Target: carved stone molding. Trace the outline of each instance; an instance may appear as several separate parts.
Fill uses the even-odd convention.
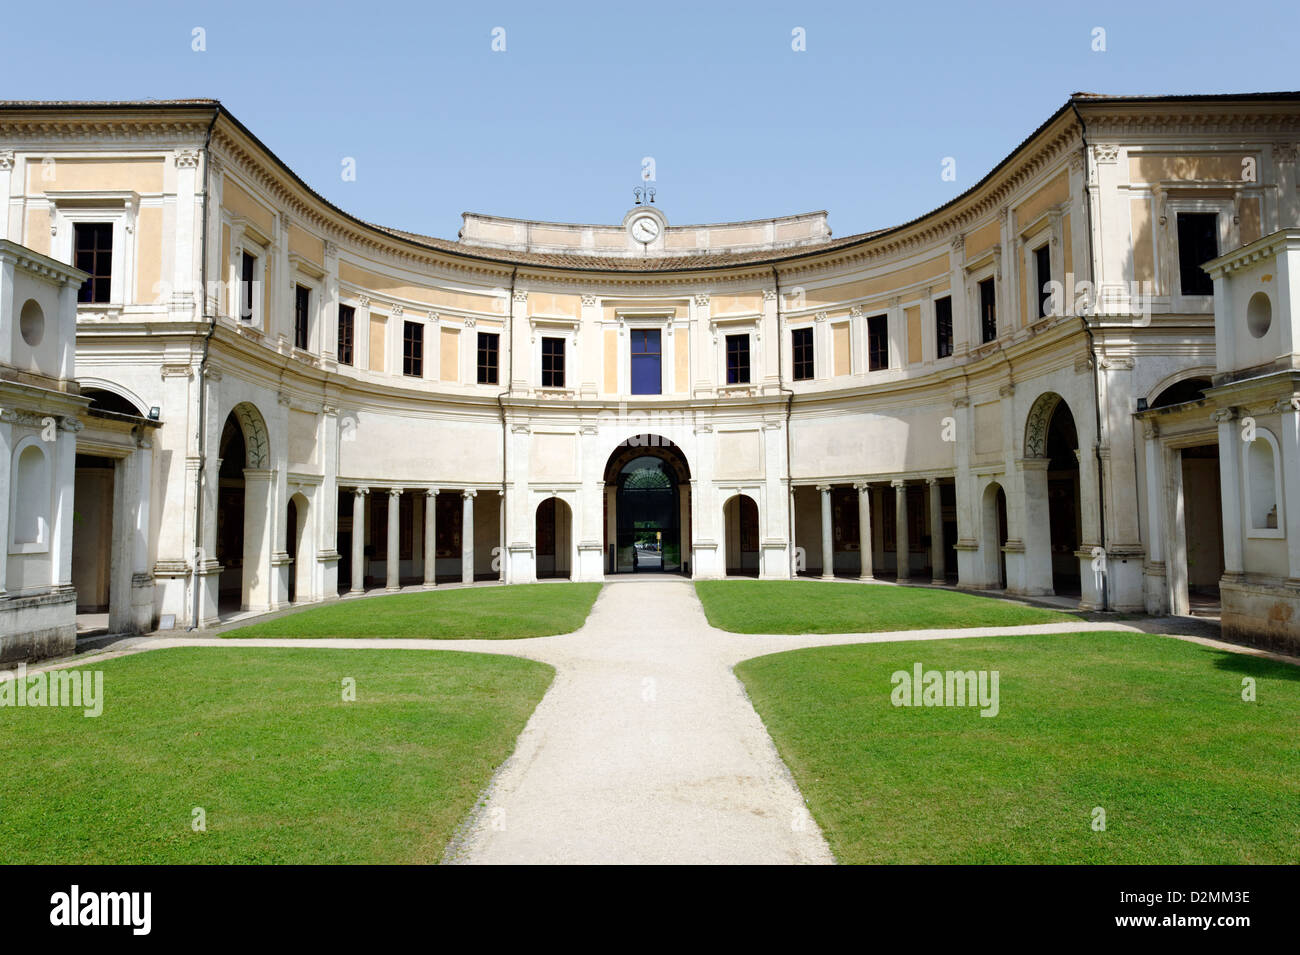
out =
[[[14,167],[16,159],[14,150],[0,150],[0,172],[11,171]]]
[[[514,292],[513,298],[514,302],[522,304],[527,302],[528,294],[527,290],[517,289]]]
[[[181,149],[176,152],[174,157],[175,163],[178,168],[197,168],[199,161],[199,151],[192,149]]]
[[[1114,163],[1118,161],[1119,146],[1111,144],[1098,144],[1091,147],[1092,149],[1094,160],[1099,163]]]
[[[589,293],[584,293],[581,297],[581,304],[588,307],[597,305],[597,296]]]
[[[710,297],[708,293],[697,293],[694,297],[694,304],[699,307],[707,307],[710,303]]]

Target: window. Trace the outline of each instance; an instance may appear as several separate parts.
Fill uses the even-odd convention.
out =
[[[565,365],[564,338],[543,337],[542,342],[542,387],[555,388],[563,388],[565,383]]]
[[[1035,272],[1038,292],[1038,318],[1044,318],[1050,314],[1052,299],[1051,293],[1044,289],[1051,282],[1050,249],[1049,244],[1044,244],[1034,251]]]
[[[295,307],[294,344],[296,348],[307,350],[309,346],[309,329],[310,289],[301,285],[295,285]]]
[[[987,343],[996,339],[998,332],[997,327],[995,282],[994,278],[990,277],[978,283],[981,330],[981,343]]]
[[[404,325],[403,342],[403,375],[415,377],[422,377],[423,371],[423,359],[424,325],[418,322],[406,321]]]
[[[1206,262],[1218,256],[1217,213],[1177,213],[1177,232],[1179,252],[1179,264],[1181,291],[1183,295],[1213,295],[1213,279],[1200,268]]]
[[[482,384],[490,384],[494,385],[498,383],[499,349],[499,336],[495,333],[479,332],[477,336],[477,383]]]
[[[111,295],[112,249],[113,229],[112,223],[74,223],[74,266],[90,274],[78,293],[78,301],[84,303],[109,303]]]
[[[661,368],[662,366],[661,329],[643,329],[633,328],[631,332],[631,394],[662,394]]]
[[[338,314],[338,341],[337,352],[339,364],[352,365],[354,361],[355,311],[352,306],[340,304]]]
[[[726,336],[726,379],[728,384],[746,384],[750,382],[750,367],[749,336],[744,334]]]
[[[793,377],[795,381],[810,380],[814,378],[814,329],[811,327],[797,328],[792,331],[792,349]]]
[[[950,357],[953,353],[953,324],[952,301],[951,296],[946,296],[934,301],[935,319],[936,358]]]
[[[244,321],[251,321],[253,317],[254,286],[257,258],[245,250],[241,255],[239,298],[239,318]]]
[[[888,369],[889,365],[888,315],[869,316],[867,320],[868,342],[868,371],[874,371]]]

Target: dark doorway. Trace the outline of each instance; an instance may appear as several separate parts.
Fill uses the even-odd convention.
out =
[[[247,449],[243,431],[232,412],[224,423],[219,452],[221,460],[219,475],[216,545],[216,560],[221,566],[219,589],[219,610],[223,612],[241,609],[243,595],[244,532],[245,520],[245,483],[244,470],[247,465]]]
[[[677,481],[665,459],[655,456],[640,456],[626,463],[620,471],[617,498],[617,572],[676,571],[681,569],[680,540],[680,513]]]
[[[1048,428],[1045,453],[1049,460],[1048,489],[1053,589],[1055,594],[1077,596],[1081,594],[1080,563],[1077,554],[1081,537],[1080,515],[1079,444],[1074,420],[1067,403],[1063,400],[1056,405]]]
[[[726,545],[725,558],[725,571],[727,575],[758,577],[760,568],[758,508],[754,500],[747,495],[737,494],[728,500],[724,506],[724,524]]]

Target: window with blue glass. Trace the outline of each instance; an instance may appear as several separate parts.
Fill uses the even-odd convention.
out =
[[[661,370],[662,366],[661,329],[631,329],[631,394],[662,394]]]

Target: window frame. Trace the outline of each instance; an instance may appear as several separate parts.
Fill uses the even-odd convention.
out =
[[[866,316],[866,334],[867,372],[886,371],[890,369],[889,315],[884,313]],[[881,349],[873,348],[873,341],[878,341],[883,347],[883,364],[877,364],[875,353]],[[873,335],[873,329],[880,330],[880,335]]]
[[[752,384],[752,363],[751,334],[747,331],[724,334],[724,373],[726,386],[746,386]],[[736,359],[733,378],[733,342],[736,343]],[[740,378],[741,371],[740,358],[743,346],[743,364],[744,379]]]
[[[424,326],[422,322],[403,319],[402,349],[402,373],[403,377],[424,378]]]
[[[109,305],[113,303],[114,259],[117,244],[114,224],[110,221],[75,218],[72,223],[72,252],[71,261],[74,266],[91,274],[77,290],[77,306],[85,305],[100,306]],[[92,231],[97,235],[107,233],[108,247],[102,250],[96,243],[90,252],[93,258],[92,269],[82,267],[80,256],[82,251],[78,240],[84,229]],[[97,293],[102,286],[104,298],[82,298],[87,286]],[[104,275],[97,271],[103,259],[107,260],[108,271]]]
[[[567,380],[567,364],[566,355],[568,338],[564,336],[542,335],[540,345],[540,387],[547,389],[565,389]],[[548,346],[553,343],[552,354],[548,354]],[[548,359],[552,361],[548,369]]]
[[[932,306],[934,318],[935,356],[936,360],[952,357],[955,345],[953,301],[953,297],[950,293],[932,299]],[[946,331],[946,350],[943,350],[945,335],[941,333],[943,329],[939,306],[941,302],[947,302]]]
[[[1053,317],[1049,309],[1052,299],[1051,294],[1043,291],[1043,286],[1052,281],[1051,250],[1051,237],[1031,249],[1037,301],[1037,310],[1035,322]],[[1044,264],[1046,273],[1044,278]]]
[[[791,380],[796,381],[810,381],[816,379],[816,337],[814,324],[808,323],[791,328]],[[800,358],[800,349],[806,350],[806,356]],[[806,374],[800,374],[801,365],[805,367]],[[798,341],[800,337],[806,338],[805,342]]]
[[[664,382],[665,330],[661,324],[636,324],[628,327],[628,393],[639,397],[664,395]],[[651,391],[636,391],[636,371],[638,358],[646,359],[654,358],[658,373],[656,390]],[[647,336],[654,335],[658,343],[658,350],[653,352],[645,351],[641,352],[635,351],[635,340],[638,335]]]
[[[1208,261],[1221,255],[1225,245],[1222,232],[1223,220],[1222,213],[1217,209],[1195,208],[1175,208],[1170,210],[1173,218],[1173,237],[1174,252],[1172,266],[1176,274],[1170,276],[1176,283],[1176,294],[1183,299],[1204,301],[1213,299],[1213,280],[1196,264],[1188,264],[1187,273],[1197,276],[1197,281],[1203,283],[1209,290],[1204,292],[1189,292],[1185,290],[1184,283],[1183,243],[1181,226],[1185,217],[1198,217],[1213,216],[1215,220],[1213,230],[1216,248],[1215,255],[1203,261]]]
[[[989,344],[997,341],[999,336],[998,305],[997,298],[997,274],[991,274],[976,281],[977,319],[981,345]],[[985,301],[985,288],[989,289],[988,302]],[[990,336],[990,316],[992,333]],[[991,308],[991,317],[988,313]]]
[[[476,383],[482,385],[499,385],[500,354],[500,332],[478,331],[476,339]],[[485,351],[489,351],[491,358],[490,363],[485,362]],[[492,340],[490,349],[485,349],[487,338]],[[490,367],[490,379],[485,375]]]
[[[294,286],[293,311],[293,347],[298,350],[311,351],[311,316],[313,287],[296,280]],[[300,336],[300,322],[303,335]]]
[[[355,367],[356,361],[356,306],[340,302],[338,306],[336,338],[336,359],[339,364]],[[347,331],[347,335],[343,334],[346,326]],[[346,325],[345,324],[345,309],[346,311]]]

